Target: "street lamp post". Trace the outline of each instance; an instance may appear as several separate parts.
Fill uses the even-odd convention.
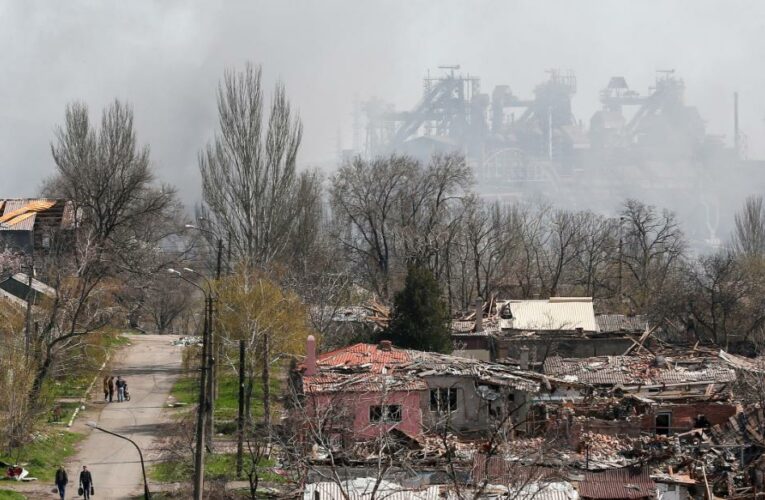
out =
[[[207,413],[206,418],[206,444],[211,450],[213,445],[214,425],[214,415],[215,403],[218,393],[218,366],[215,359],[220,353],[220,347],[215,335],[212,321],[213,313],[211,307],[210,316],[210,331],[209,335],[210,351],[210,363],[209,374],[207,382],[208,390],[208,404],[206,408]],[[191,224],[186,224],[185,228],[199,231],[208,235],[217,241],[216,267],[215,280],[219,281],[221,277],[222,267],[223,239],[214,232],[203,227]],[[198,272],[188,268],[184,268],[184,270],[198,275],[204,279],[207,283],[208,289],[212,290],[209,282],[205,276]]]
[[[148,484],[147,479],[144,460],[142,452],[139,446],[131,439],[123,435],[110,431],[98,426],[95,422],[89,422],[85,424],[92,428],[114,436],[128,441],[135,447],[139,454],[142,470],[143,479],[144,485],[144,500],[150,500],[151,497]]]
[[[179,271],[172,269],[168,269],[169,272],[199,289],[203,294],[205,298],[205,306],[202,355],[200,379],[200,387],[198,401],[198,410],[196,428],[195,458],[194,477],[194,500],[202,500],[204,485],[204,462],[206,417],[208,404],[207,395],[207,380],[209,349],[209,334],[211,325],[212,299],[206,290],[197,284],[183,276]]]

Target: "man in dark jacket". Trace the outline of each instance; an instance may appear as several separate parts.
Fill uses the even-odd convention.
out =
[[[79,478],[80,486],[83,490],[83,498],[86,500],[90,500],[91,490],[93,488],[93,484],[92,477],[90,471],[88,471],[87,466],[83,466]]]
[[[118,376],[116,383],[116,385],[118,393],[118,402],[122,402],[125,401],[125,391],[126,383],[122,378],[121,376]]]
[[[55,483],[59,493],[61,500],[65,500],[65,490],[68,483],[68,476],[65,469],[63,465],[60,465],[55,475]]]

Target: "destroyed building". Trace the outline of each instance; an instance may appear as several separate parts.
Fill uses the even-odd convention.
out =
[[[378,437],[380,433],[395,429],[413,438],[445,427],[451,431],[463,434],[478,434],[487,430],[508,411],[515,411],[520,419],[529,396],[539,391],[540,383],[537,376],[525,377],[518,371],[506,366],[448,355],[396,348],[388,340],[376,344],[358,344],[319,355],[315,354],[315,341],[309,338],[306,358],[295,384],[304,400],[306,411],[319,415],[333,414],[334,432],[342,441]]]
[[[599,432],[635,435],[643,431],[666,435],[685,432],[698,427],[708,427],[726,422],[738,410],[731,396],[731,387],[736,379],[734,371],[713,357],[674,357],[643,355],[607,356],[579,359],[567,359],[554,356],[545,360],[544,373],[562,380],[584,384],[591,388],[587,392],[567,387],[558,387],[550,396],[582,405],[584,413],[594,417],[598,412],[588,410],[599,406],[592,398],[603,397],[606,406],[613,402],[610,413],[602,416],[611,418],[588,419],[584,425],[589,429]]]
[[[455,350],[458,354],[493,361],[510,359],[518,361],[541,362],[548,356],[581,357],[622,354],[634,343],[631,339],[632,330],[638,325],[624,317],[609,316],[608,320],[596,318],[592,297],[553,297],[546,300],[491,300],[486,303],[481,302],[473,313],[453,322],[452,327]]]
[[[0,252],[7,249],[15,253],[20,253],[26,255],[45,253],[56,247],[66,243],[67,239],[72,233],[75,227],[75,211],[72,201],[48,199],[0,199]]]

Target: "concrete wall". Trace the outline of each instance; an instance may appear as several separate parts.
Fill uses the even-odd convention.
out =
[[[547,357],[557,355],[562,357],[581,358],[609,355],[622,355],[633,343],[629,338],[617,337],[591,338],[571,338],[565,337],[557,338],[537,338],[503,337],[498,340],[497,356],[499,360],[507,357],[518,359],[520,354],[520,349],[525,346],[529,348],[529,358],[531,362],[541,362]]]
[[[430,389],[445,388],[457,389],[457,407],[449,417],[449,424],[454,430],[463,431],[483,430],[489,427],[489,404],[481,398],[477,392],[473,380],[469,378],[452,376],[430,376],[425,379]],[[428,390],[422,405],[424,417],[423,422],[426,428],[433,428],[440,420],[444,420],[446,416],[430,411],[430,393]]]
[[[488,362],[491,361],[490,357],[490,351],[483,349],[461,349],[452,351],[452,355],[462,357]]]

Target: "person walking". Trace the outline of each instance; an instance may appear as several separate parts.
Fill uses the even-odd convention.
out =
[[[66,486],[68,483],[68,476],[66,471],[63,465],[60,465],[55,475],[55,484],[58,490],[59,495],[61,500],[65,500],[65,494]]]
[[[107,375],[103,377],[103,385],[104,399],[106,403],[108,401],[109,389],[109,376]]]
[[[108,401],[111,403],[113,400],[114,389],[115,387],[114,381],[114,377],[110,376],[108,380]]]
[[[89,500],[93,491],[93,483],[92,476],[90,472],[87,468],[87,466],[83,466],[79,478],[80,487],[83,491],[82,495],[85,500]]]
[[[121,376],[118,376],[116,384],[118,393],[118,402],[123,402],[125,399],[125,391],[126,383],[122,378]]]

